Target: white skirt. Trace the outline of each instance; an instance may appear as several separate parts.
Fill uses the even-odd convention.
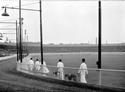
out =
[[[42,69],[42,72],[45,73],[49,73],[49,69],[48,68],[44,66]]]

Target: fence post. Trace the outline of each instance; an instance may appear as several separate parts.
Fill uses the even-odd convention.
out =
[[[101,69],[99,69],[99,85],[103,84],[102,83],[102,78],[101,73]]]

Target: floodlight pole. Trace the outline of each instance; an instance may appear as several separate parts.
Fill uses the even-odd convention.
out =
[[[99,22],[98,27],[99,27],[98,30],[98,59],[99,65],[99,69],[101,69],[101,1],[99,0],[99,5],[98,18],[98,24]],[[99,85],[101,85],[101,70],[99,70]]]
[[[19,26],[20,24],[19,28],[20,36],[20,41],[19,39],[20,43],[19,48],[19,54],[20,52],[19,56],[20,58],[19,57],[21,64],[22,62],[22,36],[21,38],[22,31],[21,33],[22,29],[21,30],[22,25],[21,20],[22,22],[21,17],[21,0],[19,0]]]
[[[18,44],[18,39],[17,35],[18,37],[17,26],[17,19],[16,22],[16,44],[17,56],[17,62],[19,60],[18,53],[19,53]]]
[[[100,64],[99,65],[100,70],[101,68],[101,1],[99,1],[99,13],[98,17],[99,15],[98,19],[99,18],[98,20],[99,22],[98,21],[99,25],[98,28],[99,26],[98,31],[98,60]]]
[[[41,49],[40,47],[41,51],[41,64],[43,64],[43,44],[42,40],[43,42],[42,35],[42,5],[41,7],[42,3],[41,0],[39,1],[40,11],[40,39]]]

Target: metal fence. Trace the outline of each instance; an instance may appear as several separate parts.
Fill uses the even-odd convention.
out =
[[[104,85],[112,87],[116,87],[125,88],[124,78],[125,76],[125,70],[121,70],[107,69],[100,69],[92,68],[88,68],[88,75],[86,75],[86,77],[87,83],[92,84],[100,85]],[[39,65],[40,69],[38,70],[35,68],[38,67],[38,66],[34,65],[29,65],[31,64],[17,62],[17,70],[27,73],[35,75],[48,77],[58,79],[60,80],[61,79],[58,74],[57,71],[57,67],[55,66],[49,65],[45,66],[48,68],[49,72],[50,73],[43,73],[42,67],[44,66],[40,65],[40,67]],[[78,72],[79,68],[68,67],[64,67],[64,80],[69,81],[80,82],[80,76]],[[32,66],[32,70],[31,68]]]

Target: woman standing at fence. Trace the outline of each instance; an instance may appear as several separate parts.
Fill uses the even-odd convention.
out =
[[[35,66],[36,71],[39,71],[41,67],[41,64],[39,60],[40,59],[36,59]]]
[[[61,59],[60,58],[57,64],[57,70],[59,73],[59,77],[62,79],[60,80],[64,80],[64,69],[63,71],[64,65]]]
[[[49,69],[47,67],[46,62],[47,61],[43,60],[42,71],[42,72],[45,77],[47,73],[48,74],[49,73]]]
[[[85,76],[86,78],[86,74],[88,74],[87,66],[85,62],[85,59],[83,57],[82,62],[79,69],[78,73],[80,74],[80,82],[85,83],[87,83]]]
[[[33,71],[34,66],[34,62],[32,58],[30,58],[29,63],[29,70],[32,71]]]

